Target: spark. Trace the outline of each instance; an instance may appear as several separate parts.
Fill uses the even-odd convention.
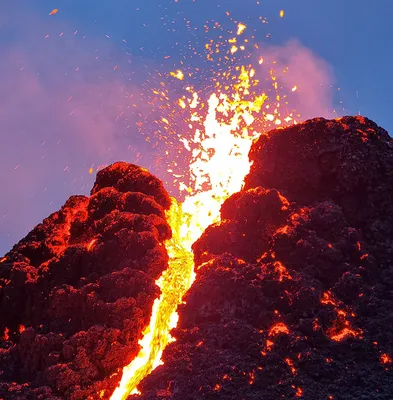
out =
[[[238,47],[234,45],[231,47],[231,54],[233,54],[237,52],[238,51]]]
[[[170,74],[171,76],[176,78],[182,81],[184,78],[184,73],[180,70],[178,70],[174,72],[170,72]]]
[[[241,35],[245,30],[246,29],[246,25],[245,25],[241,23],[238,24],[237,35]]]

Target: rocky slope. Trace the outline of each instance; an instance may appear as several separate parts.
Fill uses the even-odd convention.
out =
[[[23,239],[0,261],[0,399],[66,399],[79,400],[109,398],[121,376],[122,368],[134,358],[139,350],[138,340],[149,321],[153,302],[159,293],[155,281],[167,266],[168,257],[163,242],[172,235],[165,218],[165,210],[170,206],[170,200],[160,181],[142,168],[127,163],[117,163],[99,172],[90,197],[72,196],[60,210],[47,218]]]
[[[180,323],[173,333],[177,339],[163,354],[164,363],[141,383],[142,396],[129,396],[141,400],[165,399],[182,400],[204,399],[269,400],[299,398],[310,400],[392,400],[393,393],[393,139],[372,121],[361,117],[346,117],[339,120],[314,119],[298,125],[264,134],[253,145],[250,155],[253,164],[244,189],[227,200],[221,208],[222,222],[208,228],[194,246],[197,279],[179,309]],[[0,263],[0,399],[108,399],[119,379],[121,368],[135,356],[139,348],[137,341],[149,319],[153,300],[158,294],[154,281],[167,266],[167,254],[163,243],[171,234],[164,212],[171,203],[160,181],[139,167],[117,162],[99,173],[90,197],[72,197],[59,212],[54,213],[11,250]]]
[[[244,189],[227,200],[221,208],[222,222],[208,228],[194,246],[195,259],[198,270],[197,278],[180,309],[180,322],[173,335],[178,339],[164,351],[164,364],[146,378],[140,387],[143,400],[162,399],[186,400],[197,399],[323,399],[350,400],[366,399],[391,400],[393,396],[393,141],[386,132],[370,120],[360,117],[346,117],[339,120],[314,119],[293,127],[273,131],[261,136],[253,146],[250,155],[253,164]]]

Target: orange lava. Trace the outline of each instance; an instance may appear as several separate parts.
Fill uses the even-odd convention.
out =
[[[9,329],[7,326],[4,331],[4,333],[2,339],[7,341],[9,338]]]
[[[330,304],[336,307],[338,306],[338,304],[334,299],[330,291],[326,291],[328,292],[323,293],[323,295],[320,301],[323,304]]]
[[[90,251],[92,250],[94,246],[97,241],[97,239],[94,239],[90,241],[87,246],[87,250]]]
[[[329,338],[335,341],[341,341],[349,337],[353,337],[355,338],[360,337],[360,332],[352,329],[350,327],[346,327],[337,332],[335,328],[330,329],[328,332]]]
[[[323,304],[328,305],[332,305],[337,314],[337,318],[335,322],[332,327],[327,330],[327,334],[331,340],[337,341],[341,341],[349,337],[361,339],[363,332],[359,329],[353,329],[350,323],[347,318],[348,314],[346,310],[340,309],[340,305],[338,301],[334,299],[334,297],[330,291],[326,291],[323,295],[320,301]],[[353,313],[349,314],[353,317],[356,315]]]
[[[288,358],[286,358],[285,361],[290,368],[292,373],[292,374],[296,374],[296,368],[295,368],[292,360]]]
[[[296,397],[302,397],[304,393],[304,390],[301,388],[297,388],[296,392],[295,396],[296,394]]]
[[[189,86],[185,86],[186,95],[176,100],[175,104],[182,113],[191,135],[186,132],[174,132],[190,157],[188,178],[169,169],[185,198],[182,204],[173,199],[172,206],[166,215],[173,232],[172,238],[165,243],[170,258],[168,268],[156,282],[161,290],[161,296],[154,301],[151,319],[139,343],[141,347],[138,355],[128,366],[124,367],[121,381],[111,396],[111,400],[125,400],[130,393],[138,393],[137,386],[142,379],[162,363],[161,357],[166,345],[175,340],[169,332],[177,325],[178,318],[177,309],[183,297],[194,281],[195,276],[191,246],[201,235],[208,226],[220,221],[220,208],[223,201],[242,188],[245,177],[250,169],[248,154],[254,139],[258,137],[268,124],[278,125],[296,122],[291,111],[281,116],[281,100],[288,110],[288,102],[278,94],[279,86],[272,68],[269,78],[274,89],[274,98],[270,101],[256,76],[256,70],[249,64],[232,67],[226,72],[218,71],[213,81],[214,90],[205,101],[198,91]],[[234,53],[246,49],[239,41],[246,30],[246,25],[238,23],[236,35],[226,41],[226,57],[230,58]],[[178,123],[178,111],[161,117],[162,129],[169,134]],[[269,335],[274,336],[280,333],[289,333],[288,328],[281,322],[270,329]],[[185,83],[188,74],[179,69],[168,75]],[[276,262],[275,267],[283,278],[291,279],[284,266]],[[157,96],[168,102],[169,93],[162,89],[152,92]],[[213,60],[213,43],[208,43],[206,47],[208,60]],[[290,205],[283,197],[283,208]],[[221,390],[218,383],[214,390]]]
[[[286,226],[281,227],[278,229],[277,229],[276,233],[283,234],[288,234],[290,232],[290,228],[289,225],[284,225]]]
[[[380,360],[382,364],[389,364],[393,362],[392,358],[387,354],[385,353],[380,356]]]
[[[220,384],[216,384],[214,388],[215,391],[220,391],[222,386]]]
[[[62,223],[58,224],[55,231],[51,233],[50,241],[48,241],[48,246],[55,254],[60,255],[67,249],[68,245],[69,239],[71,235],[70,231],[72,222],[73,222],[77,219],[83,221],[87,219],[87,203],[81,202],[77,206],[69,207],[65,208],[63,212],[65,213],[64,220]]]
[[[287,326],[284,323],[280,322],[271,327],[271,328],[269,331],[269,336],[275,336],[279,334],[289,334],[289,330]]]
[[[286,268],[281,262],[277,261],[274,263],[275,270],[279,273],[279,281],[281,282],[285,279],[283,278],[290,280],[292,279],[292,276],[291,276]]]

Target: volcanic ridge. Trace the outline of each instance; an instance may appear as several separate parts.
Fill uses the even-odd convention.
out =
[[[385,130],[364,117],[345,117],[337,120],[316,119],[261,135],[251,148],[250,157],[252,164],[243,189],[226,200],[221,208],[221,222],[210,226],[193,245],[196,279],[178,309],[179,321],[172,334],[176,339],[163,353],[162,363],[137,386],[142,395],[130,395],[129,399],[152,400],[234,399],[393,400],[393,140]],[[45,219],[0,260],[0,399],[39,399],[60,400],[109,399],[120,380],[123,368],[136,357],[144,328],[148,325],[154,299],[160,294],[155,282],[169,264],[165,243],[172,235],[165,213],[172,203],[160,180],[144,169],[128,163],[116,163],[99,172],[90,197],[72,196],[58,212]]]

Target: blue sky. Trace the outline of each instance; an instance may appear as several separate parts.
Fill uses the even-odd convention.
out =
[[[87,172],[90,166],[110,163],[120,159],[141,164],[165,179],[164,166],[156,166],[157,151],[136,133],[135,123],[139,117],[131,104],[151,83],[157,70],[167,72],[179,66],[180,60],[189,65],[210,68],[202,58],[192,55],[191,47],[202,53],[206,38],[213,38],[216,32],[205,33],[203,26],[206,21],[218,21],[224,28],[233,26],[224,12],[229,12],[233,19],[246,23],[248,31],[254,31],[255,40],[269,51],[287,52],[288,40],[297,41],[291,50],[294,60],[298,51],[302,56],[294,69],[307,81],[311,67],[310,83],[313,87],[312,96],[303,96],[301,106],[311,116],[318,116],[322,109],[311,105],[317,99],[326,97],[325,89],[315,86],[318,79],[332,86],[331,108],[336,109],[338,115],[360,113],[371,118],[392,133],[393,127],[389,112],[392,108],[393,77],[390,71],[393,60],[391,45],[393,38],[393,3],[389,0],[333,0],[328,2],[311,0],[262,0],[258,1],[170,0],[125,1],[121,0],[44,0],[37,2],[16,0],[0,4],[0,131],[0,183],[2,190],[0,201],[0,253],[4,253],[36,224],[61,206],[71,194],[87,194],[95,178]],[[53,8],[60,10],[55,16],[48,15]],[[260,16],[267,17],[268,24],[261,24]],[[286,11],[283,19],[278,15],[281,9]],[[147,104],[142,113],[150,114]]]

